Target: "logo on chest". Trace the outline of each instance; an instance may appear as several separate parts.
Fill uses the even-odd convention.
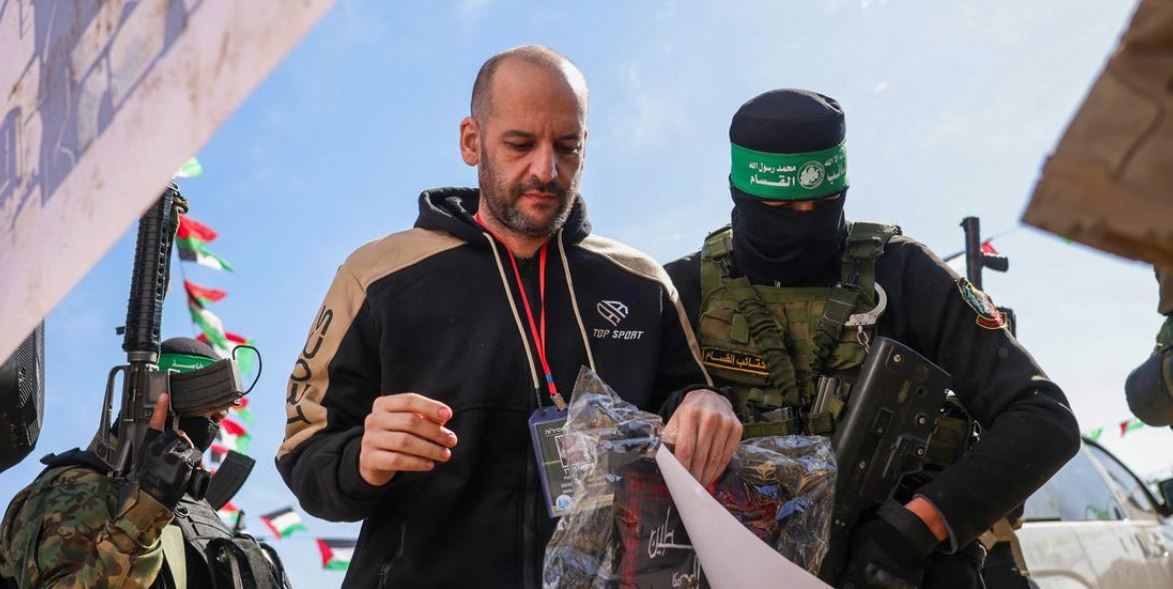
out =
[[[620,325],[628,316],[630,311],[628,306],[619,300],[600,300],[596,306],[596,312],[613,328],[592,328],[592,337],[601,340],[605,339],[624,340],[638,340],[642,338],[644,331],[638,330],[618,329]]]

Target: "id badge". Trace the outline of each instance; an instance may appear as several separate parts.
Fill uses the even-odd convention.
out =
[[[536,460],[544,493],[546,506],[550,517],[558,517],[570,512],[573,505],[573,485],[570,475],[570,466],[567,460],[565,428],[567,417],[567,411],[560,411],[553,407],[541,407],[530,416],[529,425]]]

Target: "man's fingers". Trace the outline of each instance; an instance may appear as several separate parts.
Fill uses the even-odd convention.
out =
[[[740,440],[741,429],[739,423],[723,421],[715,435],[709,461],[706,468],[706,485],[710,484],[718,479],[727,467],[733,456]]]
[[[412,471],[430,471],[436,466],[434,461],[416,456],[388,450],[373,450],[364,457],[367,467],[375,470],[387,472]]]
[[[162,393],[154,405],[149,423],[150,428],[161,432],[165,426],[168,415],[169,405],[169,393]]]
[[[694,416],[688,411],[678,411],[671,420],[677,422],[676,426],[676,430],[675,456],[685,468],[692,472],[692,465],[694,458],[696,439],[696,429],[692,421]]]
[[[715,477],[712,472],[716,465],[717,457],[710,454],[722,450],[724,446],[718,446],[714,438],[720,433],[719,428],[721,424],[721,415],[709,412],[699,414],[695,421],[698,423],[697,439],[692,471],[695,478],[706,487]],[[722,434],[721,441],[725,438]]]
[[[445,447],[451,448],[456,446],[457,440],[455,433],[439,424],[429,421],[417,413],[401,412],[376,412],[368,415],[364,425],[368,431],[373,430],[398,431],[407,432]]]
[[[432,461],[445,462],[451,458],[451,450],[407,432],[373,432],[372,434],[364,437],[364,443],[374,450],[390,451],[424,458]]]
[[[739,421],[735,427],[731,429],[724,445],[724,451],[723,455],[724,459],[722,469],[726,468],[736,453],[742,439],[743,428]]]
[[[409,412],[416,413],[431,422],[442,425],[452,418],[452,409],[445,404],[415,393],[402,393],[400,394],[386,395],[378,398],[374,401],[372,412]]]
[[[661,432],[660,436],[663,443],[668,445],[675,446],[676,442],[678,424],[678,420],[673,416],[668,422]]]

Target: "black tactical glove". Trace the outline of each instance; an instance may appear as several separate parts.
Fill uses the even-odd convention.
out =
[[[139,488],[168,508],[174,510],[184,494],[190,491],[196,499],[201,499],[207,487],[208,473],[198,466],[202,454],[191,443],[173,431],[161,432],[152,429],[147,432],[143,450],[133,471],[128,478],[139,485]]]
[[[876,517],[858,528],[852,535],[850,561],[838,584],[841,589],[918,589],[922,584],[926,559],[939,544],[932,532],[920,518],[894,501],[889,501],[877,510]]]

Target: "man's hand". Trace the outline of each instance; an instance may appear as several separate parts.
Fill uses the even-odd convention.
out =
[[[929,527],[915,514],[892,500],[880,507],[875,518],[861,526],[851,534],[851,559],[837,586],[841,589],[915,589],[921,586],[924,576],[924,567],[929,556],[940,542]]]
[[[163,394],[156,403],[139,457],[129,477],[144,492],[151,496],[164,506],[173,510],[190,487],[192,479],[199,476],[201,454],[180,431],[163,431],[168,414],[169,395]],[[206,485],[206,473],[203,480]]]
[[[707,487],[719,477],[731,460],[740,442],[742,431],[742,426],[729,401],[718,393],[707,389],[698,389],[688,393],[673,414],[663,432],[664,441],[675,444],[675,456],[701,484]]]
[[[427,471],[433,469],[436,462],[447,462],[451,456],[451,449],[457,445],[457,435],[443,426],[452,416],[452,410],[446,405],[413,392],[377,397],[370,413],[365,420],[359,458],[359,474],[370,485],[381,486],[389,482],[396,473],[402,471]]]

